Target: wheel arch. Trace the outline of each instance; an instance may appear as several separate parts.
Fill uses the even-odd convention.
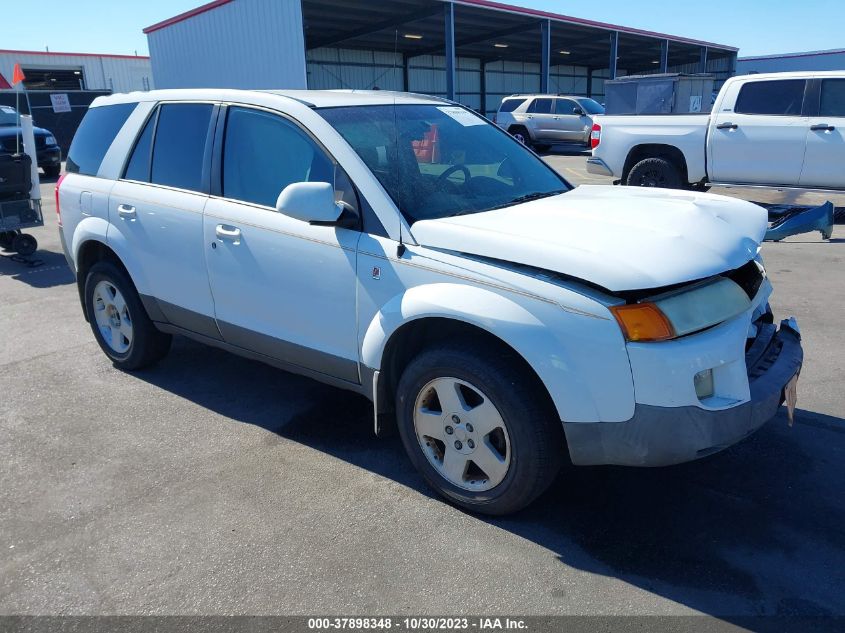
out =
[[[688,184],[688,168],[686,158],[683,152],[678,148],[672,145],[666,144],[638,144],[630,149],[626,158],[621,179],[623,184],[626,183],[630,172],[634,165],[643,160],[649,158],[661,158],[670,162],[678,168],[682,182]]]
[[[566,352],[548,326],[523,306],[500,294],[476,287],[454,284],[433,284],[413,288],[390,301],[372,319],[362,339],[361,360],[364,366],[377,373],[372,392],[378,427],[392,420],[395,389],[404,368],[412,358],[429,344],[458,336],[472,337],[484,344],[497,346],[514,357],[535,378],[561,419],[598,419],[598,413],[580,377],[572,369],[573,363],[565,361]]]

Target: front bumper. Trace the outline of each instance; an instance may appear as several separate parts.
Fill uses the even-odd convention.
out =
[[[586,160],[588,173],[606,176],[614,176],[613,172],[603,160],[599,158],[591,157]]]
[[[693,406],[671,407],[637,404],[634,415],[629,421],[614,423],[563,423],[572,463],[579,465],[611,464],[637,466],[662,466],[690,461],[722,450],[738,442],[755,431],[776,414],[784,398],[784,387],[801,369],[803,357],[799,331],[794,319],[781,321],[780,329],[771,324],[764,326],[745,355],[751,399],[735,407],[714,411]]]
[[[36,151],[38,167],[42,167],[58,165],[61,163],[61,149],[57,146],[41,149]]]

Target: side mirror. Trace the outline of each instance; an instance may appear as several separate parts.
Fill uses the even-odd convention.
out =
[[[586,115],[583,109],[579,107],[574,107],[573,110],[573,114],[580,116]]]
[[[340,217],[344,207],[335,201],[335,195],[333,186],[325,182],[297,182],[289,185],[281,192],[277,199],[276,210],[280,213],[311,224],[324,225],[334,225]]]

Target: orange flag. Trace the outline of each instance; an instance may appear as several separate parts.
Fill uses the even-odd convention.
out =
[[[21,68],[19,63],[15,63],[13,70],[12,85],[15,85],[25,80],[25,76]]]

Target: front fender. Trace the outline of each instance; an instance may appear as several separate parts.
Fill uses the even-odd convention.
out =
[[[628,419],[633,411],[633,388],[623,342],[620,357],[617,353],[613,367],[608,367],[609,387],[614,389],[614,379],[623,385],[613,406],[601,405],[596,398],[597,386],[589,384],[585,377],[593,375],[584,365],[586,361],[585,353],[602,360],[602,350],[590,350],[590,341],[596,338],[595,327],[605,327],[606,322],[592,317],[567,313],[554,302],[518,295],[505,295],[483,288],[453,283],[436,283],[411,288],[389,300],[367,325],[361,347],[362,362],[370,368],[380,369],[385,348],[392,335],[402,326],[417,319],[436,317],[458,320],[481,328],[509,345],[531,365],[548,391],[562,420],[574,422],[616,421]]]

